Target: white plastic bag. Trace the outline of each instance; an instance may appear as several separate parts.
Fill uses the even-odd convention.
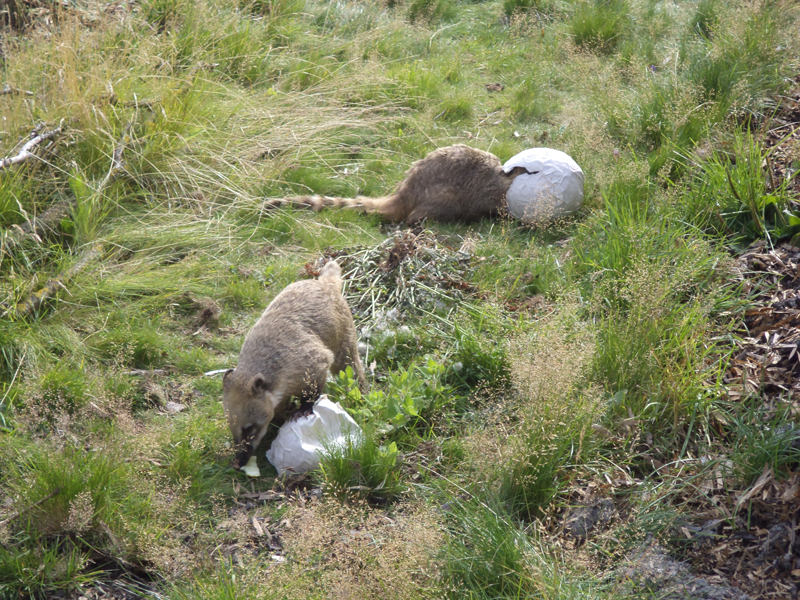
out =
[[[576,211],[582,206],[584,195],[584,174],[578,165],[569,155],[557,150],[546,148],[532,148],[515,155],[504,164],[503,168],[506,173],[511,172],[514,167],[522,167],[529,171],[516,177],[509,188],[506,196],[509,213],[515,217],[528,223],[542,223],[568,215]]]
[[[301,474],[319,467],[319,456],[327,449],[337,446],[344,446],[349,442],[364,439],[361,429],[340,404],[332,402],[323,394],[314,405],[312,414],[287,422],[281,427],[266,456],[269,461],[277,470],[280,477],[287,472],[291,474]]]

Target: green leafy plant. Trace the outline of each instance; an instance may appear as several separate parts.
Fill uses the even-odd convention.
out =
[[[735,132],[730,153],[716,148],[707,159],[698,162],[693,170],[690,185],[685,188],[680,200],[680,205],[689,221],[704,230],[737,243],[746,244],[755,239],[765,239],[773,242],[800,234],[800,216],[789,201],[787,190],[789,180],[785,179],[776,182],[771,172],[771,150],[766,150],[748,129],[740,129]]]
[[[328,391],[332,398],[341,402],[356,419],[363,423],[377,423],[377,431],[382,434],[388,433],[408,427],[428,426],[434,416],[448,406],[453,404],[456,398],[451,388],[442,382],[446,368],[430,357],[421,361],[415,361],[407,368],[401,367],[388,375],[385,390],[373,390],[365,396],[359,391],[351,366],[339,373],[335,381],[328,384]]]

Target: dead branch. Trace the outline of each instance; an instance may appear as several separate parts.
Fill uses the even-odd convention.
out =
[[[24,223],[13,231],[6,231],[0,240],[0,255],[7,253],[15,246],[21,242],[25,237],[33,237],[40,241],[42,237],[49,233],[56,231],[60,222],[64,219],[69,217],[71,208],[71,203],[65,200],[57,203],[48,208],[40,217],[36,217]]]
[[[59,288],[65,288],[66,284],[85,268],[93,260],[100,256],[102,249],[102,244],[98,243],[83,254],[78,261],[74,264],[66,271],[57,277],[48,281],[43,288],[34,293],[26,300],[18,304],[13,311],[8,310],[3,313],[0,318],[6,317],[9,313],[13,312],[13,318],[18,319],[27,317],[36,311],[46,299],[54,295]]]
[[[153,376],[163,376],[168,374],[168,369],[152,369],[148,370],[142,369],[134,369],[124,372],[125,375],[134,376],[150,377]]]
[[[125,166],[122,157],[127,144],[131,141],[130,131],[133,123],[129,123],[125,127],[122,135],[115,146],[113,151],[111,164],[106,175],[98,187],[95,193],[99,194],[122,173],[125,172]]]
[[[0,90],[0,95],[22,95],[30,97],[34,96],[33,92],[17,88],[13,88],[8,84],[4,84],[2,90]]]
[[[40,505],[59,494],[61,490],[59,487],[56,487],[53,492],[52,492],[43,498],[27,507],[20,510],[8,516],[7,518],[0,522],[0,527],[2,527],[34,508]]]
[[[54,129],[35,136],[25,144],[17,155],[0,160],[0,171],[12,166],[20,164],[34,156],[30,151],[43,141],[53,138],[63,131],[63,121],[58,127]]]

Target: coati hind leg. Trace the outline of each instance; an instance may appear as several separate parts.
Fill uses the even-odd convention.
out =
[[[342,345],[335,357],[333,364],[331,366],[331,371],[335,377],[339,372],[345,370],[348,366],[352,367],[359,385],[360,392],[367,393],[367,384],[362,363],[358,352],[355,331],[352,331],[352,333]]]

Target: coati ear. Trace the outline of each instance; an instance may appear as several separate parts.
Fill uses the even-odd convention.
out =
[[[261,374],[257,374],[259,375],[254,376],[251,382],[251,390],[255,393],[267,390],[267,384],[265,378]]]
[[[229,369],[224,373],[223,378],[223,383],[227,378],[234,370],[235,369]]]

